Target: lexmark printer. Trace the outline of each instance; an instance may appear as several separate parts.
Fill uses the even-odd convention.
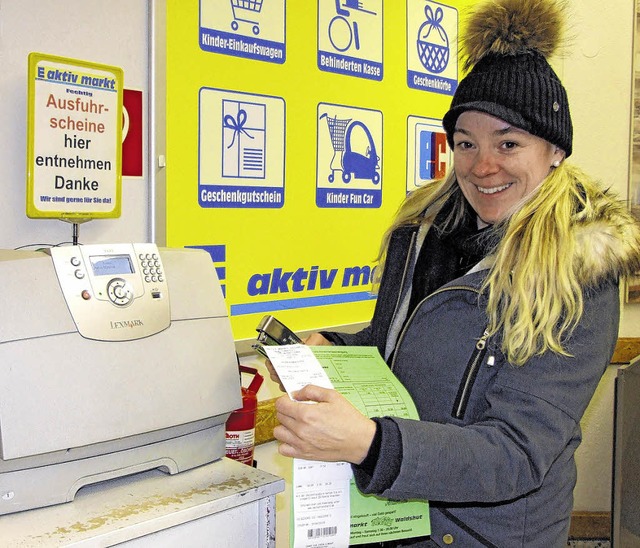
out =
[[[173,474],[224,457],[225,423],[231,411],[241,407],[240,379],[230,323],[215,269],[208,254],[203,250],[158,248],[153,243],[53,247],[47,252],[0,250],[0,284],[3,294],[0,321],[0,515],[71,500],[83,485],[154,468]]]

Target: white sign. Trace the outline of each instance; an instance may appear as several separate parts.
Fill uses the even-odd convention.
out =
[[[29,57],[27,215],[32,218],[58,218],[75,222],[99,218],[119,217],[121,209],[122,108],[123,72],[120,68],[64,58],[32,53]]]

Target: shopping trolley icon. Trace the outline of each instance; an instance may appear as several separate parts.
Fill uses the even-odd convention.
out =
[[[342,182],[347,183],[353,178],[357,179],[369,179],[375,184],[380,183],[379,162],[380,158],[377,154],[375,143],[370,131],[364,123],[350,119],[341,119],[336,116],[330,117],[325,113],[320,116],[320,119],[326,118],[332,145],[334,151],[330,166],[331,172],[328,177],[328,182],[333,183],[335,179],[335,173],[338,171],[342,172]],[[356,130],[363,133],[367,144],[366,150],[364,154],[354,151],[352,147],[353,134]]]
[[[260,31],[259,22],[256,18],[256,15],[259,14],[262,8],[263,0],[230,0],[234,19],[231,23],[231,28],[235,31],[237,31],[239,27],[239,22],[248,23],[253,25],[252,30],[253,34],[258,35]]]

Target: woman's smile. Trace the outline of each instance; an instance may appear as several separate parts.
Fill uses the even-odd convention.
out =
[[[495,194],[503,191],[511,187],[513,183],[509,183],[504,185],[496,187],[485,187],[477,186],[478,191],[482,194],[489,195]]]

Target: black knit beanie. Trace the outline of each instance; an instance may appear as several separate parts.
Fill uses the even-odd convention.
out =
[[[467,64],[473,68],[460,83],[454,95],[450,109],[443,118],[443,124],[449,144],[453,149],[453,135],[458,117],[465,111],[476,110],[495,116],[517,127],[542,138],[564,150],[567,158],[572,152],[572,142],[573,130],[566,91],[545,57],[557,48],[562,27],[562,12],[563,4],[554,0],[492,0],[480,7],[471,17],[467,36],[462,46],[466,48]]]

